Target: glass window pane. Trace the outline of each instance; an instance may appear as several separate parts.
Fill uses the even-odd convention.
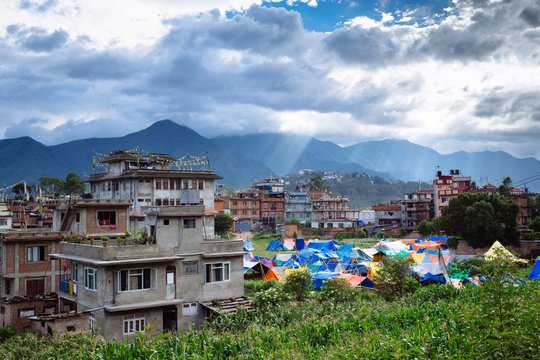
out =
[[[148,289],[151,288],[151,269],[147,268],[148,269],[143,269],[143,287],[144,289]]]

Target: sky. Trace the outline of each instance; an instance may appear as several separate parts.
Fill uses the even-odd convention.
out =
[[[161,119],[170,119],[207,137],[268,132],[305,134],[345,146],[368,140],[396,138],[431,147],[439,152],[503,150],[517,157],[540,157],[540,0],[361,1],[335,0],[207,0],[189,1],[167,0],[4,0],[0,1],[0,139],[29,136],[49,146],[81,138],[121,136],[142,129]]]

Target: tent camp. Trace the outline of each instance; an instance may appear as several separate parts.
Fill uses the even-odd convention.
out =
[[[533,268],[531,272],[528,277],[530,279],[540,279],[540,258],[539,256],[536,260],[535,266]]]
[[[272,251],[285,250],[283,247],[282,243],[274,240],[272,240],[269,244],[267,248],[268,251]]]

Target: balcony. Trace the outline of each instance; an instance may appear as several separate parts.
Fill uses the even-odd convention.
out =
[[[77,296],[77,284],[72,281],[68,280],[60,280],[59,285],[59,292],[67,294],[73,296]]]

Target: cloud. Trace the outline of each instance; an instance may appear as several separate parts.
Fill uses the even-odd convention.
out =
[[[69,35],[65,30],[58,29],[48,35],[45,29],[33,27],[28,29],[18,24],[7,26],[6,30],[8,34],[16,38],[17,43],[21,44],[22,47],[33,52],[50,52],[63,46],[67,42]]]
[[[520,13],[519,17],[529,24],[532,27],[536,27],[540,26],[540,7],[527,7],[523,9],[524,10]]]

